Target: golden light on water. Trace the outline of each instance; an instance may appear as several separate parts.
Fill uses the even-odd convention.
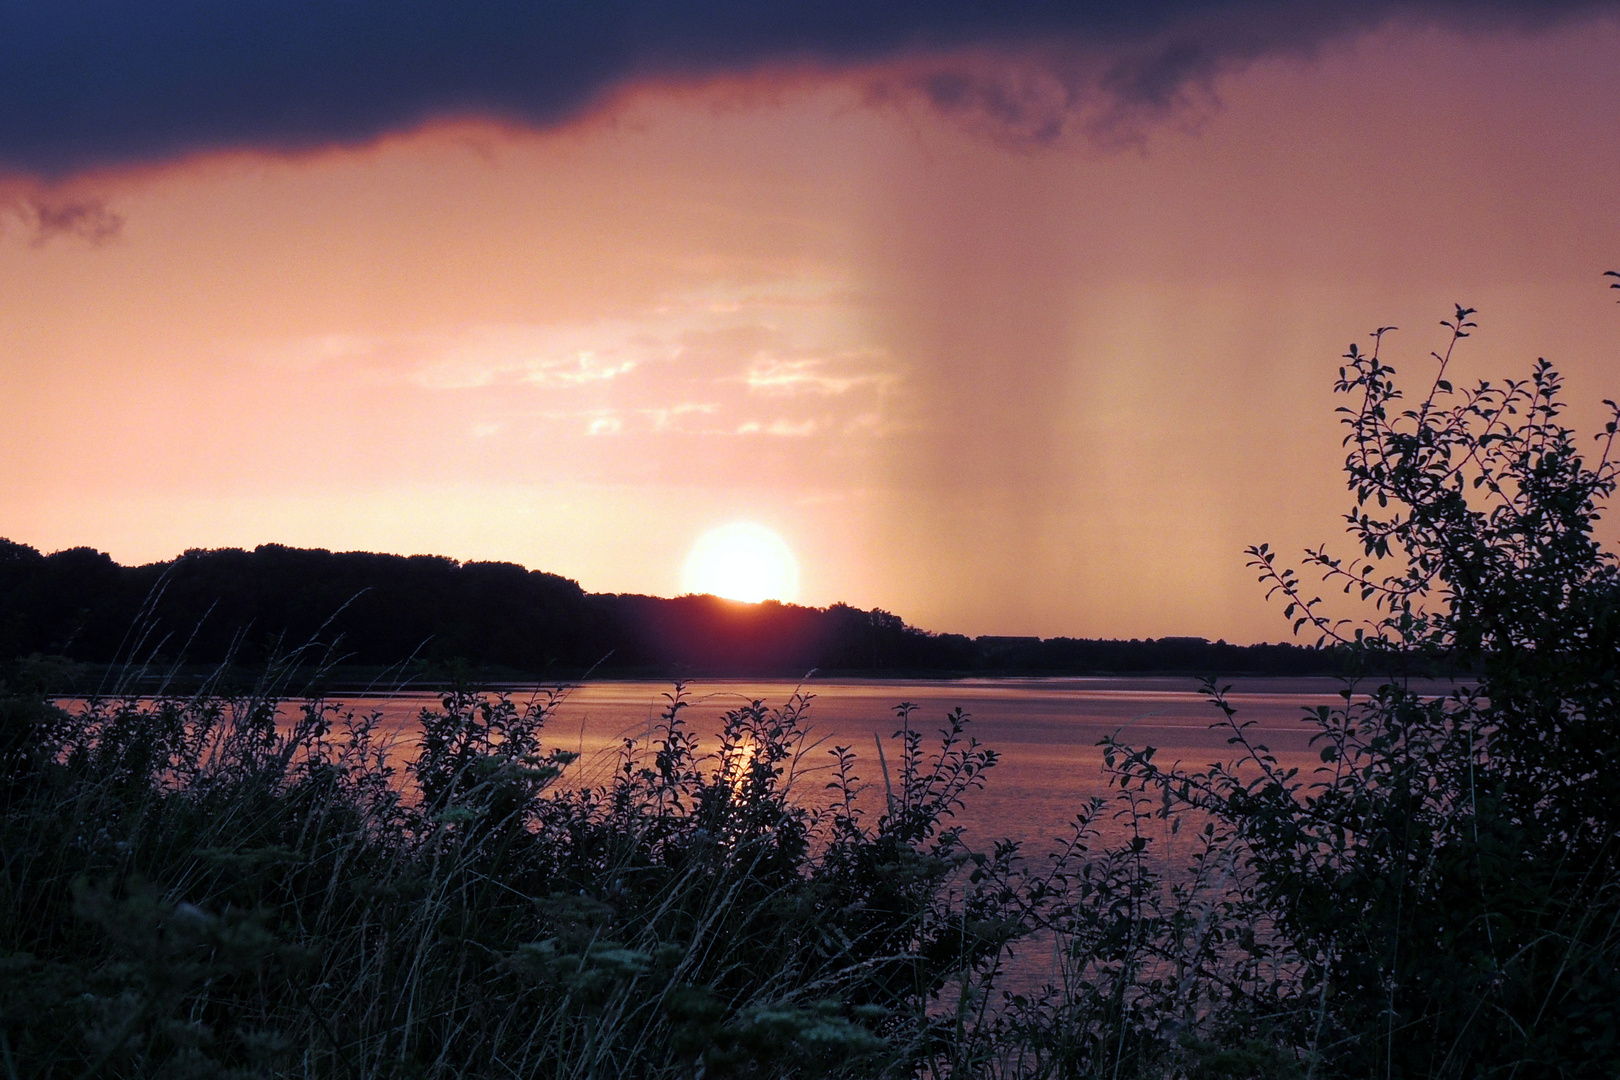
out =
[[[754,523],[737,522],[710,530],[697,539],[686,561],[683,574],[683,588],[689,593],[706,593],[729,599],[747,602],[770,600],[790,602],[797,598],[799,583],[798,561],[784,539],[772,530]]]

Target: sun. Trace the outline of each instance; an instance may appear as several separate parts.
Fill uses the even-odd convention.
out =
[[[799,585],[799,565],[789,545],[774,531],[755,523],[737,522],[710,530],[698,538],[686,560],[683,575],[683,588],[690,593],[706,593],[738,601],[755,602],[769,599],[787,602],[796,599]]]

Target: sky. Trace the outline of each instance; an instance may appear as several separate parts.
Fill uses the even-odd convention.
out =
[[[1286,640],[1290,627],[1245,566],[1245,545],[1348,547],[1334,382],[1345,347],[1382,325],[1397,369],[1421,379],[1455,303],[1478,307],[1478,328],[1452,369],[1463,379],[1521,377],[1543,355],[1567,375],[1574,426],[1595,431],[1605,397],[1620,397],[1620,311],[1601,274],[1620,262],[1620,5],[1009,1],[1005,3],[466,2],[0,3],[0,339],[0,535],[47,551],[88,544],[128,563],[265,543],[507,560],[569,576],[591,591],[675,594],[699,537],[739,521],[775,531],[798,558],[797,601],[883,607],[926,629],[967,633]]]

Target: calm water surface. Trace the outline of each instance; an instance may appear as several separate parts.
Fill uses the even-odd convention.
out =
[[[814,696],[808,712],[812,748],[804,757],[796,783],[802,797],[815,801],[831,774],[826,771],[832,746],[851,746],[861,758],[858,773],[873,791],[883,786],[874,740],[883,739],[891,771],[897,758],[895,706],[904,700],[916,704],[911,723],[924,732],[927,747],[951,710],[959,706],[972,717],[967,731],[1001,756],[984,789],[973,793],[957,819],[977,841],[1006,835],[1043,849],[1063,834],[1088,797],[1109,791],[1099,740],[1114,734],[1133,746],[1155,746],[1157,762],[1197,767],[1234,757],[1220,713],[1203,698],[1193,678],[1089,678],[776,682],[756,680],[697,681],[686,685],[690,705],[682,717],[708,748],[725,712],[757,699],[775,707],[798,690]],[[606,681],[574,688],[554,711],[544,731],[547,745],[581,752],[581,761],[569,770],[573,783],[589,783],[607,776],[625,739],[647,740],[668,704],[669,683]],[[1321,762],[1309,742],[1313,728],[1301,719],[1305,708],[1342,704],[1338,679],[1230,679],[1240,720],[1253,720],[1250,738],[1271,747],[1283,764],[1307,774]],[[417,736],[416,716],[422,708],[439,705],[433,693],[345,698],[357,711],[379,711],[406,751]],[[533,689],[513,689],[513,700],[528,701]]]

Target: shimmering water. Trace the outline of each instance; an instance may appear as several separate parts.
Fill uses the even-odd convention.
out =
[[[709,680],[687,684],[686,724],[711,747],[724,712],[754,700],[780,706],[797,690],[814,696],[808,711],[812,746],[801,762],[796,790],[813,802],[829,778],[830,748],[849,745],[860,757],[859,776],[880,792],[883,778],[874,741],[882,738],[891,771],[896,767],[896,704],[914,702],[911,724],[924,732],[927,748],[950,711],[959,706],[972,717],[968,733],[1002,756],[983,790],[972,793],[957,819],[975,839],[1010,836],[1042,849],[1063,834],[1087,798],[1108,792],[1100,739],[1113,735],[1134,746],[1155,746],[1157,762],[1195,767],[1235,757],[1221,713],[1205,700],[1194,679],[1171,677],[1121,678],[1084,678],[854,681],[819,680],[802,684],[756,680]],[[554,711],[545,729],[546,744],[582,753],[564,782],[587,783],[606,777],[625,739],[644,740],[655,732],[671,686],[653,682],[605,681],[574,688]],[[1309,740],[1314,728],[1302,719],[1304,709],[1343,704],[1337,679],[1233,679],[1228,701],[1239,709],[1239,719],[1254,721],[1248,737],[1269,747],[1284,765],[1307,773],[1321,763]],[[419,710],[439,705],[433,693],[345,698],[357,710],[381,712],[385,726],[397,731],[403,753],[416,736]],[[527,701],[533,690],[513,689],[513,700]]]

